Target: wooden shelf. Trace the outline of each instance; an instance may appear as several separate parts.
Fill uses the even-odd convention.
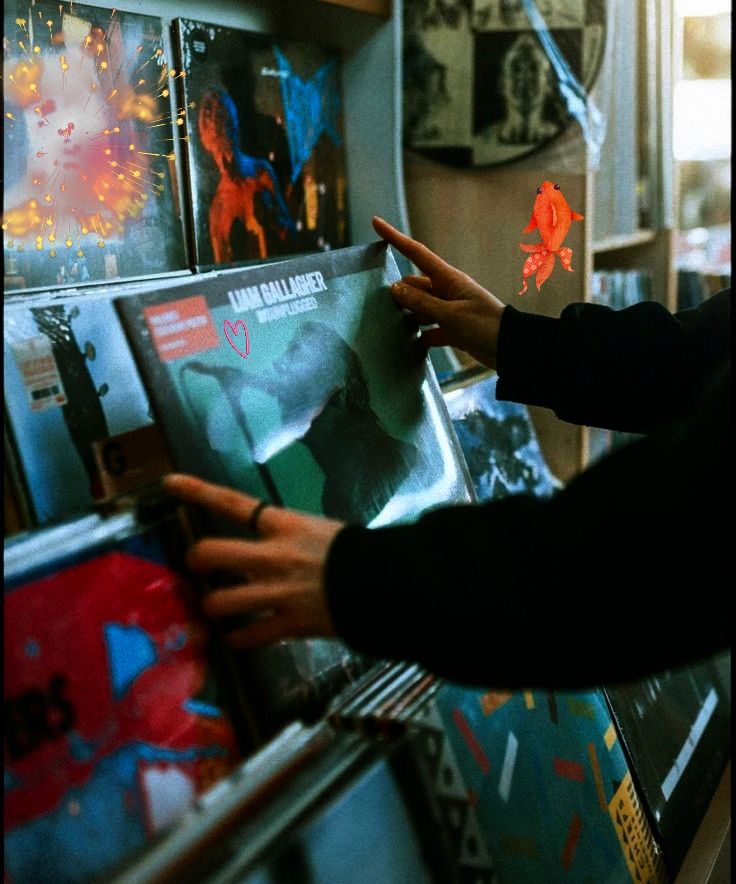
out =
[[[324,2],[353,9],[387,18],[391,17],[392,7],[392,0],[320,0]]]
[[[609,237],[602,240],[592,242],[592,248],[594,253],[606,252],[650,243],[654,241],[656,237],[656,231],[652,230],[639,230],[628,234]]]

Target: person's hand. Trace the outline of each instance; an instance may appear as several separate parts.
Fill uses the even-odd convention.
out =
[[[377,234],[411,261],[425,275],[421,276],[407,275],[391,286],[392,296],[399,305],[412,311],[421,325],[435,325],[439,327],[422,330],[420,339],[427,347],[449,345],[465,351],[478,361],[495,369],[498,333],[505,304],[469,276],[446,262],[421,243],[403,234],[383,219],[374,216],[373,226]]]
[[[228,635],[229,642],[238,649],[255,648],[281,639],[310,636],[334,636],[335,632],[324,592],[324,566],[330,545],[344,525],[337,521],[267,505],[257,516],[257,540],[206,537],[193,544],[187,555],[187,566],[195,572],[225,571],[233,575],[233,584],[225,588],[217,588],[203,598],[203,610],[210,617],[249,615],[258,619]],[[188,475],[170,474],[163,479],[163,489],[184,502],[199,506],[248,526],[259,502],[256,498]]]

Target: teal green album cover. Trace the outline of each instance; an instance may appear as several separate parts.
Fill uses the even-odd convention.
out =
[[[176,468],[281,505],[371,527],[411,520],[437,505],[472,502],[475,494],[442,395],[427,357],[417,343],[416,325],[394,304],[387,286],[401,276],[388,246],[376,243],[212,274],[184,286],[137,294],[115,303]],[[338,641],[308,640],[283,642],[248,655],[242,668],[250,682],[256,714],[273,727],[295,716],[317,715],[338,688],[353,680],[367,666]],[[232,528],[219,522],[208,525],[207,531],[231,533]]]
[[[434,505],[472,500],[465,465],[436,380],[417,344],[414,326],[390,298],[387,286],[401,275],[388,248],[376,243],[206,277],[201,285],[146,292],[118,302],[118,308],[177,467],[278,504],[371,527],[411,519]]]

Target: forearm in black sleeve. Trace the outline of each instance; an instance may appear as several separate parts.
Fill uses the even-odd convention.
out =
[[[337,631],[357,650],[376,657],[416,660],[444,677],[462,682],[502,687],[581,687],[633,677],[712,653],[730,642],[730,609],[722,595],[733,584],[732,545],[731,453],[728,402],[730,371],[723,370],[718,392],[691,420],[633,443],[595,465],[549,501],[520,495],[473,507],[450,507],[427,514],[414,525],[372,529],[349,527],[335,538],[326,566],[326,593]]]
[[[621,310],[583,303],[568,305],[557,319],[523,313],[509,306],[503,312],[499,336],[497,398],[550,408],[562,419],[572,423],[644,433],[688,413],[700,400],[715,366],[730,353],[730,289],[711,298],[700,307],[672,315],[658,303],[646,302]]]

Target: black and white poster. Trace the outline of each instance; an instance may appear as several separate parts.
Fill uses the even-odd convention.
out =
[[[584,94],[591,88],[601,63],[605,33],[605,5],[602,0],[407,0],[405,7],[405,144],[434,158],[464,165],[493,165],[522,157],[554,140],[574,119],[567,96]]]

